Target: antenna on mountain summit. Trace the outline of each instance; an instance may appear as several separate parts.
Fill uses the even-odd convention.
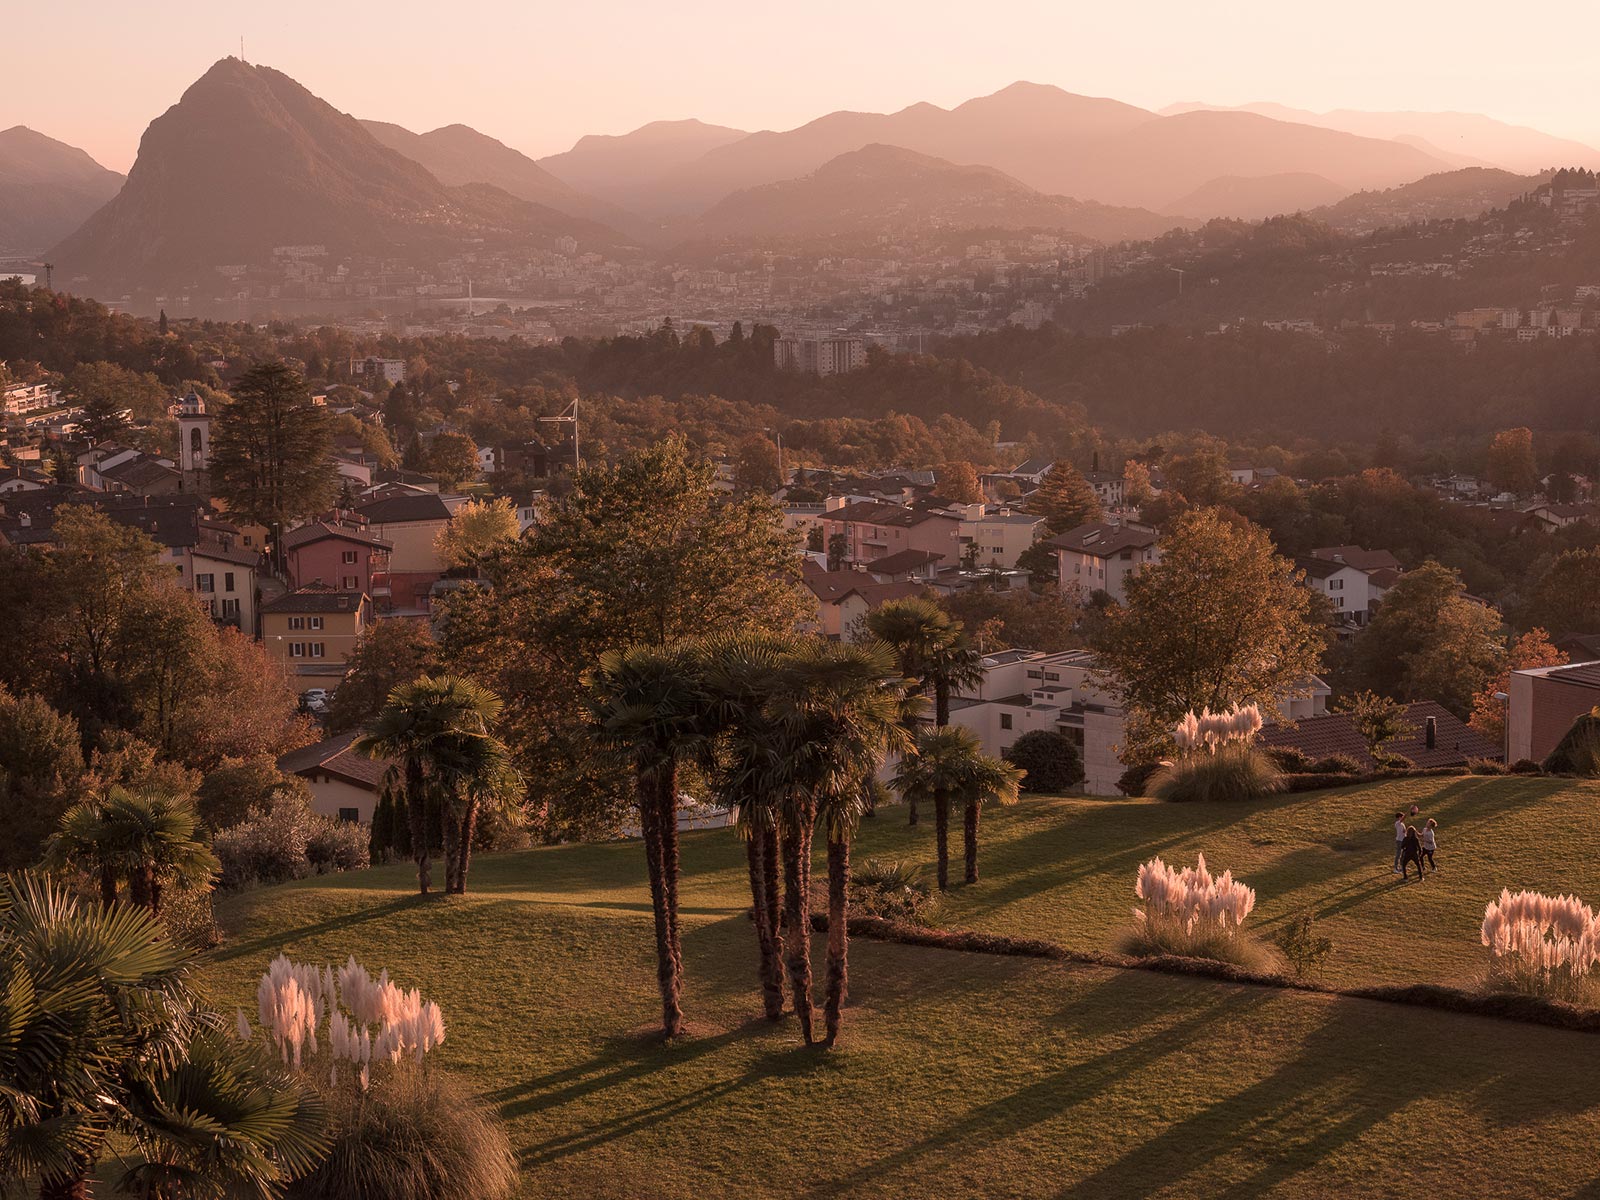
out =
[[[245,55],[244,37],[241,34],[240,41],[240,55],[239,55],[241,63],[247,62]]]

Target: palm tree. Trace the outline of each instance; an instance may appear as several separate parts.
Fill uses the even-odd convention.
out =
[[[903,759],[893,783],[909,803],[912,797],[931,800],[935,807],[938,888],[946,891],[948,884],[948,831],[952,797],[964,803],[968,801],[976,759],[984,759],[977,738],[965,728],[955,726],[925,730],[919,737],[915,753]],[[976,817],[968,816],[973,823],[972,836],[976,838]]]
[[[478,807],[459,800],[467,792],[481,789],[487,779],[504,765],[504,758],[487,743],[504,750],[490,732],[502,709],[502,701],[493,691],[471,680],[450,675],[424,676],[392,689],[384,707],[354,746],[359,754],[393,760],[390,783],[400,785],[406,798],[413,854],[417,863],[420,894],[430,893],[432,831],[428,829],[429,803],[436,804],[440,823],[439,842],[446,859],[446,891],[459,891],[465,883],[456,877],[460,859],[455,847],[461,836],[461,823],[469,813],[475,821]],[[486,743],[476,753],[467,747],[475,738]],[[477,759],[477,772],[466,770],[468,762]]]
[[[985,802],[993,800],[1005,805],[1017,803],[1020,785],[1027,772],[1006,761],[980,753],[977,739],[973,736],[972,745],[975,752],[968,761],[965,776],[956,794],[965,806],[964,818],[965,884],[975,884],[979,878],[977,862],[980,810]]]
[[[812,1043],[809,947],[809,886],[812,826],[821,818],[826,829],[829,877],[828,973],[825,1006],[825,1046],[836,1044],[848,981],[848,894],[851,838],[863,809],[869,783],[888,751],[910,751],[912,741],[904,723],[904,681],[898,677],[894,655],[883,643],[843,644],[817,642],[804,645],[791,656],[774,710],[786,744],[782,758],[791,785],[782,816],[786,891],[786,947],[792,993],[806,1043]]]
[[[80,869],[98,878],[102,904],[108,907],[116,902],[118,885],[126,879],[130,902],[158,916],[164,889],[172,883],[205,884],[220,869],[217,859],[197,836],[198,820],[191,799],[159,790],[131,791],[113,786],[103,798],[80,801],[63,815],[60,829],[47,843],[44,863],[48,870]]]
[[[867,629],[893,650],[904,676],[918,681],[923,693],[931,693],[934,703],[934,723],[937,728],[948,726],[951,696],[956,689],[976,686],[984,680],[980,656],[967,644],[961,624],[935,602],[918,596],[885,603],[867,616]],[[907,795],[908,823],[918,824],[918,795]]]
[[[516,794],[520,778],[512,762],[511,753],[503,742],[492,734],[463,732],[443,741],[435,763],[445,801],[443,816],[447,836],[446,891],[464,895],[471,859],[471,852],[480,814],[487,808],[501,808]]]
[[[780,899],[778,829],[785,792],[783,740],[770,708],[787,657],[795,647],[794,638],[762,634],[731,634],[712,639],[701,647],[707,671],[709,732],[715,737],[718,763],[714,778],[720,794],[737,813],[736,829],[745,842],[753,920],[758,942],[758,974],[767,1018],[780,1019],[784,1002],[783,932]]]
[[[286,1182],[314,1166],[324,1147],[324,1113],[296,1082],[207,1031],[220,1022],[201,1010],[187,980],[189,955],[170,941],[150,913],[131,906],[85,907],[64,888],[40,876],[24,874],[0,879],[0,1107],[0,1179],[37,1179],[41,1200],[74,1200],[88,1195],[88,1182],[112,1135],[123,1134],[144,1154],[127,1181],[183,1185],[183,1194],[273,1194]]]
[[[677,775],[680,762],[691,756],[702,756],[706,750],[705,720],[706,698],[700,659],[690,647],[639,645],[602,655],[590,678],[590,707],[596,741],[605,749],[627,760],[632,766],[655,920],[664,1035],[671,1038],[682,1032],[681,989],[682,963],[678,915],[678,884]]]

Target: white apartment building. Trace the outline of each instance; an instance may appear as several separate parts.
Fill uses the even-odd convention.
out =
[[[961,520],[959,535],[964,558],[973,551],[977,567],[997,566],[1003,569],[1015,569],[1018,557],[1032,546],[1044,525],[1043,518],[1030,514],[1014,513],[1008,509],[1000,508],[992,512]]]
[[[1141,525],[1098,522],[1080,526],[1046,542],[1057,554],[1060,590],[1086,601],[1094,591],[1103,591],[1120,603],[1126,603],[1126,579],[1160,560],[1157,532]]]
[[[778,368],[825,375],[850,372],[866,365],[867,344],[864,338],[841,336],[816,338],[784,337],[774,342],[774,360]]]
[[[4,414],[8,419],[60,407],[63,403],[59,392],[45,384],[19,384],[6,388],[0,395]]]

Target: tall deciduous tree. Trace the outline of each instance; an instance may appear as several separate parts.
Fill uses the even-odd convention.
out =
[[[1484,604],[1465,596],[1458,573],[1432,560],[1403,575],[1388,592],[1371,623],[1354,642],[1349,684],[1403,701],[1432,699],[1463,718],[1470,712],[1472,700],[1500,670],[1504,653],[1499,616]]]
[[[210,472],[213,490],[233,515],[273,528],[295,517],[308,516],[329,507],[337,493],[338,479],[330,458],[332,442],[327,410],[313,404],[302,378],[280,360],[254,366],[233,389],[231,400],[218,416]]]
[[[1210,509],[1195,509],[1180,516],[1160,545],[1161,560],[1127,579],[1127,606],[1109,609],[1096,641],[1105,683],[1131,713],[1134,738],[1160,736],[1187,712],[1257,703],[1271,711],[1318,669],[1324,638],[1313,616],[1310,593],[1298,583],[1294,565],[1276,553],[1264,531]]]
[[[1490,482],[1503,490],[1519,496],[1530,496],[1537,490],[1539,477],[1534,453],[1532,431],[1525,426],[1501,431],[1494,436],[1489,446],[1486,471]]]
[[[426,458],[427,469],[447,489],[454,489],[463,482],[475,478],[478,467],[478,448],[471,438],[464,434],[447,432],[436,435],[428,449]]]
[[[975,467],[970,461],[958,460],[945,463],[937,469],[937,493],[944,498],[960,503],[982,503],[986,498]]]
[[[1525,621],[1560,634],[1600,631],[1600,549],[1579,548],[1563,551],[1537,580],[1520,614]]]
[[[1098,495],[1080,472],[1069,462],[1059,460],[1028,499],[1030,510],[1043,517],[1051,533],[1058,535],[1083,524],[1099,520],[1103,514]]]
[[[408,620],[393,620],[374,623],[361,636],[346,662],[346,674],[330,702],[329,727],[331,732],[340,733],[363,726],[380,712],[392,690],[432,671],[437,663],[438,648],[428,623]]]
[[[1471,714],[1468,722],[1471,727],[1492,741],[1504,746],[1506,737],[1505,721],[1507,701],[1499,697],[1509,695],[1510,672],[1563,665],[1569,661],[1569,656],[1551,643],[1545,629],[1534,628],[1514,639],[1508,649],[1505,663],[1500,672],[1473,697]]]
[[[515,505],[509,498],[501,497],[485,500],[471,500],[457,508],[444,528],[436,535],[435,549],[447,567],[455,570],[476,571],[495,554],[516,540],[520,532]]]

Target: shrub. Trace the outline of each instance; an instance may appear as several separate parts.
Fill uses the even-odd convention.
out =
[[[1362,763],[1349,755],[1335,754],[1313,761],[1309,768],[1310,773],[1319,774],[1361,774],[1365,769]]]
[[[1516,761],[1509,768],[1510,773],[1518,775],[1537,775],[1543,773],[1544,769],[1540,764],[1530,759],[1523,758]]]
[[[1542,763],[1543,770],[1550,773],[1589,776],[1600,774],[1600,715],[1593,711],[1578,717],[1565,735]]]
[[[1331,939],[1317,934],[1313,916],[1309,910],[1302,910],[1291,915],[1274,940],[1283,957],[1296,977],[1305,978],[1320,972],[1323,963],[1335,948]]]
[[[471,1092],[442,1072],[405,1063],[362,1094],[332,1087],[324,1089],[333,1144],[327,1157],[315,1171],[291,1184],[286,1194],[294,1200],[496,1200],[509,1194],[517,1179],[517,1160],[503,1127],[477,1103]]]
[[[1173,762],[1163,765],[1146,783],[1146,795],[1172,802],[1216,802],[1252,800],[1282,790],[1282,774],[1263,751],[1246,743],[1234,742],[1211,752],[1183,755]]]
[[[852,909],[861,915],[920,925],[930,925],[937,906],[936,894],[926,881],[923,866],[904,860],[869,859],[854,869],[850,883],[849,903]]]
[[[1482,776],[1503,776],[1510,773],[1510,768],[1502,762],[1490,759],[1470,758],[1468,762],[1468,769],[1471,774]]]
[[[358,823],[331,818],[321,814],[313,814],[306,849],[307,860],[318,874],[323,873],[365,869],[370,865],[368,832]]]
[[[1130,764],[1121,774],[1117,782],[1118,789],[1127,797],[1140,797],[1145,795],[1148,781],[1153,774],[1160,769],[1160,764],[1156,762]]]
[[[282,774],[271,757],[247,759],[225,759],[222,764],[205,775],[196,790],[197,808],[202,821],[213,831],[227,829],[249,820],[256,811],[270,807],[280,793],[290,793],[302,798],[309,808],[311,797],[309,787],[303,778]]]
[[[1134,910],[1135,925],[1118,944],[1123,953],[1143,957],[1169,954],[1228,962],[1254,970],[1269,971],[1274,965],[1270,952],[1255,939],[1242,933],[1241,926],[1255,905],[1255,891],[1225,872],[1220,876],[1211,875],[1201,854],[1195,867],[1179,870],[1168,866],[1158,857],[1140,866],[1135,892],[1146,907]]]
[[[1382,750],[1372,753],[1378,770],[1403,772],[1416,770],[1416,763],[1405,755]]]
[[[254,810],[249,820],[214,834],[212,847],[221,865],[220,886],[230,889],[289,881],[315,873],[363,869],[370,865],[368,832],[359,825],[312,812],[306,800],[294,791],[275,793],[266,808]]]
[[[1268,748],[1264,751],[1281,772],[1288,774],[1296,774],[1313,773],[1313,760],[1296,747],[1285,746]]]
[[[1482,943],[1490,949],[1487,984],[1490,989],[1579,1003],[1589,1000],[1593,993],[1596,967],[1600,962],[1600,916],[1572,895],[1553,897],[1525,890],[1515,894],[1504,888],[1498,900],[1487,905],[1481,929]]]
[[[1026,770],[1027,774],[1021,788],[1028,792],[1051,793],[1062,792],[1081,784],[1086,774],[1075,743],[1066,735],[1056,730],[1032,730],[1021,735],[1002,755],[1007,761]]]

